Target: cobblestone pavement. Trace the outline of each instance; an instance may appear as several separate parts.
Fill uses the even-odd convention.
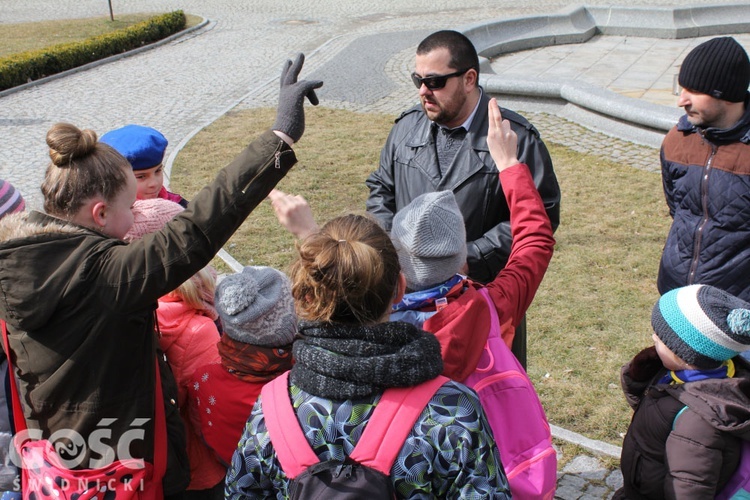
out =
[[[608,469],[596,456],[586,455],[578,455],[569,462],[558,473],[557,490],[554,498],[562,500],[571,500],[580,499],[584,500],[607,499],[612,497],[616,489],[622,486],[622,475],[619,469]]]
[[[49,126],[63,120],[101,133],[129,122],[148,124],[162,130],[170,140],[169,155],[175,152],[192,134],[234,107],[276,106],[279,68],[284,60],[301,51],[308,55],[303,77],[322,78],[326,83],[319,93],[322,105],[364,112],[397,113],[416,102],[416,93],[409,79],[415,45],[428,33],[439,29],[458,28],[490,20],[554,12],[573,3],[549,0],[519,2],[512,0],[464,0],[458,9],[452,0],[375,0],[368,2],[321,0],[314,2],[280,2],[276,0],[211,0],[114,0],[115,14],[135,12],[163,12],[177,9],[206,18],[210,23],[199,31],[154,49],[0,97],[0,131],[4,139],[0,149],[0,177],[10,179],[23,193],[31,207],[41,207],[39,187],[48,158],[44,138]],[[601,154],[656,173],[659,155],[657,150],[597,133],[549,113],[534,111],[525,113],[546,139],[585,153]],[[558,499],[608,498],[621,483],[621,476],[592,454],[583,454],[568,461],[559,474]],[[101,0],[60,0],[51,5],[47,0],[1,0],[0,23],[109,15]],[[553,71],[569,71],[575,61],[583,63],[580,48],[567,47],[551,50],[541,49],[515,54],[493,65],[495,72],[533,70],[545,72],[544,76],[559,77]],[[627,79],[628,67],[620,68],[621,78],[599,83],[613,90],[642,99],[665,98],[664,91],[650,94],[646,90],[669,83],[670,73],[664,71],[649,84]],[[685,0],[632,0],[630,6],[667,6],[692,3]],[[590,68],[575,67],[569,78],[597,78],[593,63]],[[595,0],[587,4],[609,4],[602,0]],[[522,103],[509,108],[524,111]]]

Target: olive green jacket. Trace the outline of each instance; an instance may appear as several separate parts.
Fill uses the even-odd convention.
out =
[[[80,467],[95,467],[101,442],[115,449],[128,442],[132,456],[151,459],[153,448],[153,431],[156,340],[154,332],[154,314],[158,298],[171,291],[208,263],[244,220],[296,162],[294,152],[270,130],[251,143],[232,163],[220,171],[214,183],[202,189],[187,207],[160,231],[130,244],[38,212],[7,217],[0,221],[0,319],[7,321],[12,357],[21,391],[26,420],[30,429],[42,429],[44,437],[63,429],[74,431],[83,437],[85,447],[72,453]],[[175,403],[166,405],[171,449],[180,440]],[[170,483],[170,474],[180,466],[172,453],[164,492],[179,491],[184,479]],[[168,369],[163,375],[167,387],[174,384]]]

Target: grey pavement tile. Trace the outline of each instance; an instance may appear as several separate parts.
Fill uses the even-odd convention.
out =
[[[608,473],[608,470],[604,468],[602,464],[597,458],[586,455],[581,455],[576,457],[572,460],[563,468],[562,472],[567,474],[570,473],[575,474],[584,479],[598,481],[604,480]]]
[[[605,484],[614,490],[618,489],[623,486],[623,478],[622,473],[620,469],[615,469],[617,470],[612,471],[605,481]]]
[[[574,500],[579,498],[584,490],[589,484],[587,481],[574,475],[565,474],[558,480],[555,495],[555,499],[566,500]]]
[[[607,497],[611,492],[609,488],[603,486],[597,485],[589,485],[585,490],[583,494],[578,498],[581,500],[601,500]]]

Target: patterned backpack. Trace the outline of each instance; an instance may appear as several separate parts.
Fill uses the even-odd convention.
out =
[[[501,329],[496,308],[485,287],[480,292],[489,304],[491,316],[491,326],[486,346],[476,369],[463,383],[476,391],[494,434],[513,497],[517,499],[552,499],[556,490],[557,468],[556,452],[553,447],[550,428],[543,407],[535,390],[525,371],[500,336]]]
[[[395,495],[392,482],[389,475],[394,462],[414,424],[433,395],[449,379],[440,376],[414,387],[389,389],[384,392],[351,455],[343,460],[320,461],[306,439],[290,401],[288,387],[288,371],[264,386],[261,393],[261,403],[268,432],[279,462],[290,481],[289,498],[310,500],[354,499],[394,499]]]

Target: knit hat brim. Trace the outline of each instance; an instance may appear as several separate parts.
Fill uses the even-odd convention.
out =
[[[679,84],[684,88],[730,102],[742,102],[746,99],[750,82],[750,60],[744,48],[732,37],[719,37],[707,41],[694,48],[683,60],[678,77]]]
[[[732,311],[750,309],[750,304],[714,287],[702,285],[692,285],[670,291],[664,294],[655,305],[652,312],[652,326],[657,336],[674,354],[687,363],[702,369],[710,369],[750,348],[750,332],[730,326],[728,319]]]
[[[407,289],[411,291],[418,291],[427,289],[440,284],[452,278],[461,268],[466,261],[466,252],[462,255],[458,253],[452,256],[439,258],[425,258],[416,256],[407,252],[398,251],[397,247],[399,262],[407,284]]]

